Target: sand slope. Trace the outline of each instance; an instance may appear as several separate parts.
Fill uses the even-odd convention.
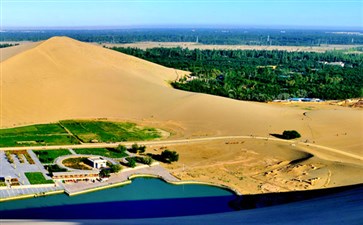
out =
[[[243,135],[251,135],[266,136],[270,133],[279,133],[287,129],[296,129],[309,141],[362,155],[363,143],[363,111],[358,109],[342,108],[332,108],[310,111],[304,116],[304,109],[249,102],[240,101],[202,94],[185,92],[173,89],[168,85],[167,81],[173,80],[180,76],[183,72],[161,66],[130,56],[90,44],[83,43],[66,37],[54,37],[7,59],[1,63],[2,71],[2,84],[1,89],[2,95],[1,128],[36,123],[43,123],[72,118],[102,118],[136,120],[142,120],[146,122],[175,124],[184,132],[184,136]]]

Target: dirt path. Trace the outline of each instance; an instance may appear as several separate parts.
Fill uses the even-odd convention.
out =
[[[286,140],[268,137],[259,137],[250,135],[252,136],[229,136],[211,137],[201,138],[187,139],[173,140],[151,141],[138,141],[137,143],[140,145],[150,146],[187,144],[192,143],[210,141],[220,140],[243,139],[252,139],[272,141],[282,142],[289,143],[296,145],[300,145],[322,149],[327,153],[333,153],[341,155],[362,161],[363,161],[363,157],[361,156],[349,153],[336,149],[315,144],[310,143],[306,143],[292,140]],[[25,150],[29,149],[36,150],[43,150],[64,149],[71,148],[75,149],[80,148],[105,148],[116,147],[120,144],[127,146],[130,146],[136,142],[134,141],[132,142],[128,142],[106,143],[87,143],[75,145],[68,145],[46,146],[22,147],[8,147],[0,148],[0,150],[6,151],[7,150]],[[315,152],[310,152],[313,154]]]

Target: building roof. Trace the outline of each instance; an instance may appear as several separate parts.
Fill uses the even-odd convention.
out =
[[[100,157],[91,157],[87,159],[93,162],[104,162],[108,161]]]
[[[97,170],[75,170],[77,171],[61,172],[53,172],[53,176],[61,176],[78,175],[86,175],[93,174],[91,175],[98,174],[99,174],[99,171]]]

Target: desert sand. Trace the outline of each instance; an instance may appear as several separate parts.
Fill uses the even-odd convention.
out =
[[[285,130],[297,130],[303,136],[298,141],[324,146],[362,157],[363,153],[363,111],[360,109],[326,105],[307,108],[303,106],[297,106],[239,101],[216,96],[182,91],[171,88],[168,82],[188,73],[162,66],[91,44],[84,43],[65,37],[55,37],[46,41],[34,44],[23,51],[15,51],[13,47],[3,49],[2,54],[11,56],[1,62],[1,128],[20,126],[29,124],[53,122],[65,119],[77,119],[106,118],[110,120],[126,120],[154,126],[171,132],[173,138],[209,137],[227,135],[241,135],[267,137],[272,133],[280,133]],[[259,140],[238,140],[238,144],[227,144],[223,141],[172,147],[179,151],[182,159],[175,165],[165,165],[178,177],[185,180],[193,179],[229,185],[245,193],[250,193],[316,188],[362,182],[363,173],[361,160],[339,154],[321,153],[318,149],[306,146],[293,149],[291,143],[282,144],[278,142]],[[301,162],[301,166],[290,163],[309,152],[315,156]],[[187,170],[183,171],[183,163]]]

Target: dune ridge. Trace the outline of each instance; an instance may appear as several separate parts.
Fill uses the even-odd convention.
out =
[[[131,120],[162,124],[165,123],[174,124],[182,130],[184,137],[193,137],[227,135],[246,135],[267,136],[271,133],[279,133],[285,130],[298,130],[302,135],[303,139],[309,142],[332,147],[356,154],[362,154],[363,144],[363,110],[333,106],[310,111],[297,107],[291,107],[260,103],[240,101],[198,93],[189,93],[171,88],[168,82],[188,72],[171,69],[127,55],[90,44],[84,43],[65,37],[54,37],[12,56],[1,62],[2,73],[1,88],[2,95],[1,128],[11,127],[29,124],[53,122],[65,119],[98,118],[106,118],[118,120]]]

